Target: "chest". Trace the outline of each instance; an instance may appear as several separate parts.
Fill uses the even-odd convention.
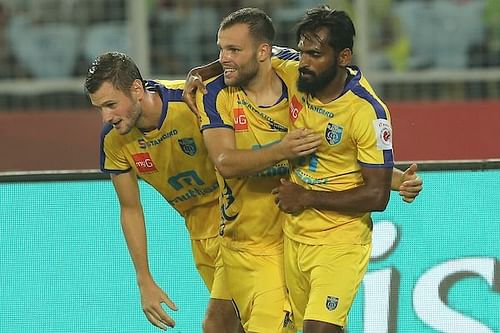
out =
[[[289,128],[288,105],[288,100],[283,100],[272,106],[268,107],[260,107],[256,106],[247,100],[239,98],[235,102],[232,106],[230,115],[235,133],[236,144],[239,149],[257,149],[280,141],[286,134]]]

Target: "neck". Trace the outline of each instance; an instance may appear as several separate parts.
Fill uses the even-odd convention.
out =
[[[336,76],[327,86],[316,93],[315,97],[323,103],[325,104],[330,102],[338,98],[342,93],[344,89],[347,76],[347,69],[342,67],[338,72]]]
[[[257,105],[273,105],[282,96],[282,86],[281,81],[274,70],[272,68],[270,60],[261,64],[257,74],[248,84],[242,87],[249,98]]]
[[[150,131],[157,128],[161,115],[162,107],[163,103],[158,93],[156,92],[146,92],[143,99],[140,101],[142,112],[140,118],[138,119],[137,126],[141,131]]]

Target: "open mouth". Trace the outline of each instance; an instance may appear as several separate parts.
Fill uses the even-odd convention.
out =
[[[224,74],[225,76],[230,75],[231,75],[236,72],[236,69],[234,68],[224,68]]]

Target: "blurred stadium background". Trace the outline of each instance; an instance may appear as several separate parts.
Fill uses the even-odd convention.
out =
[[[294,24],[307,9],[322,2],[306,0],[245,1],[236,0],[0,0],[0,151],[9,158],[0,159],[0,170],[80,169],[97,167],[99,115],[91,111],[82,87],[83,78],[90,61],[103,51],[120,50],[129,53],[139,65],[146,78],[183,78],[191,67],[216,59],[218,51],[214,41],[219,20],[230,12],[243,6],[257,6],[266,10],[273,18],[277,31],[276,45],[295,46]],[[398,160],[469,159],[495,158],[500,156],[500,101],[500,0],[339,0],[324,2],[351,13],[357,26],[354,63],[360,66],[379,94],[390,105],[394,120],[396,156]]]
[[[235,9],[248,6],[259,7],[271,14],[277,31],[276,45],[295,47],[294,24],[308,8],[324,3],[349,12],[356,23],[355,61],[389,106],[393,120],[396,159],[403,165],[408,161],[420,161],[423,170],[426,188],[413,206],[403,205],[395,198],[386,212],[376,218],[389,223],[391,250],[372,263],[364,288],[374,292],[361,293],[350,322],[352,332],[500,332],[499,314],[500,198],[500,0],[332,0],[323,2],[306,0],[0,0],[0,332],[154,332],[140,313],[132,270],[118,226],[117,204],[109,182],[94,181],[98,176],[100,115],[91,109],[83,90],[83,78],[90,61],[101,52],[116,50],[130,54],[139,65],[145,78],[182,79],[190,68],[217,58],[215,38],[219,20]],[[166,287],[173,280],[188,279],[188,289],[182,281],[172,291],[188,314],[179,314],[180,327],[171,332],[198,332],[207,295],[191,265],[189,248],[181,220],[152,193],[145,191],[145,208],[152,221],[152,265]],[[439,283],[441,305],[432,293],[433,281],[423,279],[435,273],[443,275],[444,286]],[[417,304],[438,306],[435,317]],[[71,308],[66,319],[62,314],[69,304]],[[56,175],[46,170],[67,170]],[[26,177],[25,172],[44,175]],[[379,279],[388,283],[379,287]]]
[[[265,9],[273,18],[277,31],[276,45],[295,46],[294,25],[306,9],[323,2],[306,0],[251,1],[236,0],[0,0],[0,150],[9,156],[0,160],[0,171],[97,168],[98,159],[96,149],[100,127],[98,114],[91,111],[82,87],[85,71],[93,58],[104,51],[117,50],[129,53],[139,65],[146,78],[184,78],[187,71],[194,66],[208,62],[218,57],[215,39],[218,22],[231,11],[244,6],[256,6]],[[337,0],[324,2],[349,12],[355,20],[357,32],[354,50],[356,64],[360,66],[379,94],[390,105],[394,120],[396,156],[398,160],[488,159],[500,156],[500,52],[500,0]]]

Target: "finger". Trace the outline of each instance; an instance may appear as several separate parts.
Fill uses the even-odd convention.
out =
[[[174,327],[175,325],[175,321],[162,309],[164,308],[159,308],[156,314],[160,318],[159,320],[164,324],[170,327]]]
[[[301,128],[302,132],[301,132],[303,136],[317,135],[319,135],[314,133],[316,132],[312,129],[308,128]]]
[[[279,189],[277,188],[273,188],[271,192],[271,194],[275,195],[279,193]]]
[[[412,179],[404,180],[402,183],[402,185],[407,186],[421,186],[423,183],[422,179],[419,176],[415,175],[414,176]]]
[[[306,134],[305,136],[304,134],[304,138],[310,140],[310,141],[314,141],[320,139],[322,139],[322,135],[321,134],[317,134],[313,132]]]
[[[194,85],[195,87],[193,89],[201,91],[204,94],[208,93],[205,85],[202,81],[201,78],[196,78],[198,79],[194,81]]]
[[[399,189],[402,191],[419,192],[422,190],[423,186],[422,187],[422,182],[417,180],[412,180],[414,181],[407,181],[402,184]]]
[[[403,197],[403,201],[407,203],[411,203],[416,199],[414,198],[409,198]]]
[[[421,188],[411,187],[409,188],[404,188],[400,189],[399,193],[404,193],[406,195],[412,195],[416,196],[417,195],[421,192]]]
[[[294,140],[297,140],[298,142],[305,143],[309,143],[317,141],[321,141],[322,137],[323,136],[314,133],[302,134],[304,133],[296,132],[298,133],[293,133],[294,135],[292,136]]]
[[[163,330],[166,330],[167,326],[167,324],[161,321],[160,317],[153,313],[149,311],[144,311],[146,317],[151,324]]]
[[[414,195],[402,195],[402,198],[404,202],[408,203],[412,203],[416,198],[418,194]]]
[[[410,195],[406,194],[406,195],[400,193],[401,196],[403,201],[407,203],[411,203],[415,200],[418,195],[418,193],[416,194]]]
[[[302,146],[303,145],[318,146],[321,144],[322,140],[322,136],[316,135],[308,135],[308,136],[301,139]]]
[[[314,143],[309,143],[303,144],[297,147],[297,150],[300,152],[313,150],[317,150],[319,146],[319,142],[312,142]]]
[[[414,197],[418,196],[420,192],[419,190],[411,189],[401,189],[399,192],[400,196],[411,197],[409,196]]]
[[[171,309],[175,311],[177,311],[178,310],[176,305],[170,300],[168,296],[167,296],[163,298],[162,301],[164,303]]]
[[[411,164],[409,168],[405,170],[404,174],[410,176],[415,174],[417,170],[417,164],[413,163],[415,164]]]
[[[199,117],[199,112],[198,110],[195,102],[194,99],[188,98],[187,98],[185,102],[187,102],[186,103],[190,109],[195,115]]]
[[[297,128],[289,132],[294,134],[294,137],[302,139],[303,138],[313,135],[313,136],[318,134],[315,134],[314,130],[307,128]]]
[[[315,152],[316,152],[317,148],[318,147],[315,147],[310,149],[304,150],[303,150],[297,153],[298,156],[306,156],[311,154]]]

